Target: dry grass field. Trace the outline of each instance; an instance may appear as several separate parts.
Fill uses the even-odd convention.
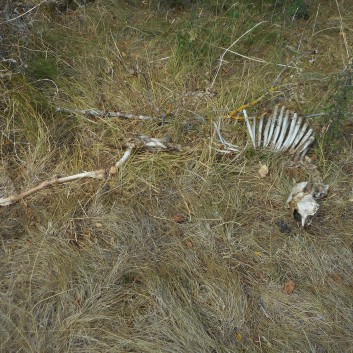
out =
[[[158,152],[137,150],[111,179],[83,179],[47,187],[9,206],[0,207],[0,353],[84,352],[187,353],[259,352],[310,353],[353,352],[353,2],[347,0],[161,1],[116,0],[74,1],[15,0],[1,4],[0,45],[0,199],[29,190],[46,180],[111,166],[124,155],[126,141],[139,134],[160,138],[167,136],[181,150]],[[222,133],[227,140],[244,148],[247,138],[245,123],[229,118],[229,112],[262,96],[261,102],[247,110],[252,116],[281,104],[303,115],[316,115],[308,119],[317,136],[308,154],[312,162],[294,164],[287,154],[246,148],[240,156],[223,153],[213,124],[222,119]],[[302,229],[285,205],[294,181],[319,181],[330,185],[329,193],[311,224]],[[157,117],[153,120],[122,119],[58,112],[56,108],[113,111]],[[268,166],[269,174],[261,179],[258,172],[262,164]]]

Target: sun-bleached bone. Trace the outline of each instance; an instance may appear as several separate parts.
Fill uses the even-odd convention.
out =
[[[278,106],[276,106],[274,111],[269,130],[268,136],[267,138],[268,146],[270,146],[271,140],[273,135],[274,129],[276,123],[278,110]]]
[[[267,120],[266,125],[264,115],[261,116],[260,119],[250,118],[245,110],[243,110],[244,118],[247,128],[248,134],[254,148],[268,148],[274,151],[287,151],[296,159],[301,159],[305,157],[309,147],[314,142],[314,133],[306,121],[295,113],[291,112],[283,107],[279,110],[279,106],[275,106],[274,112]]]
[[[274,131],[274,134],[272,144],[273,147],[276,147],[277,140],[280,134],[282,128],[283,116],[285,108],[286,107],[282,107],[277,123],[277,125]]]
[[[265,114],[262,114],[260,118],[258,132],[258,139],[257,146],[261,146],[262,139],[262,135],[263,125]]]
[[[324,184],[320,183],[311,183],[304,181],[306,182],[301,182],[294,185],[288,198],[286,202],[286,207],[291,209],[293,213],[297,212],[300,216],[301,226],[304,227],[310,224],[313,217],[318,211],[320,207],[320,201],[326,197],[329,189],[329,185]]]
[[[287,131],[289,116],[289,111],[287,110],[285,114],[285,116],[283,120],[282,129],[280,135],[276,144],[276,149],[280,150],[282,147],[283,142]]]
[[[100,169],[92,171],[84,172],[68,176],[60,177],[53,177],[52,179],[46,180],[34,187],[19,194],[6,197],[0,198],[0,206],[8,206],[17,202],[32,194],[50,186],[53,186],[57,184],[61,184],[75,180],[80,179],[92,178],[93,179],[108,179],[117,174],[119,170],[131,156],[134,150],[145,149],[155,151],[179,150],[178,146],[170,143],[167,138],[157,139],[159,138],[154,138],[144,135],[140,135],[131,139],[126,146],[127,148],[122,157],[113,165],[106,169]]]
[[[294,113],[293,117],[292,117],[289,129],[287,133],[287,136],[284,141],[281,147],[280,146],[281,150],[286,150],[289,145],[291,144],[292,140],[298,117],[296,113]]]
[[[249,135],[252,143],[254,147],[255,148],[256,148],[255,137],[255,128],[252,128],[252,127],[249,120],[246,110],[243,111],[243,112]],[[254,123],[253,125],[255,125]]]
[[[222,135],[220,130],[221,126],[221,122],[219,119],[219,121],[214,123],[215,129],[218,136],[218,138],[224,149],[225,150],[217,150],[218,152],[225,153],[232,153],[237,152],[235,153],[240,153],[241,151],[239,147],[230,143],[226,141]]]

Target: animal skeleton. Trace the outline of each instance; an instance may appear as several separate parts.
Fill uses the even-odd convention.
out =
[[[125,164],[135,150],[149,150],[154,152],[163,151],[180,151],[179,146],[171,143],[169,137],[161,138],[154,138],[144,135],[138,135],[128,141],[126,146],[127,148],[122,157],[113,165],[105,169],[100,169],[62,177],[56,177],[42,182],[38,185],[19,194],[6,197],[0,197],[0,206],[8,206],[17,202],[32,194],[50,186],[64,183],[79,179],[84,179],[88,178],[97,179],[107,179],[117,174],[119,169]]]
[[[251,141],[254,148],[261,147],[283,152],[289,151],[289,154],[293,156],[295,160],[303,159],[314,140],[314,133],[302,117],[298,117],[297,113],[290,112],[283,107],[279,110],[278,106],[276,106],[272,115],[265,122],[265,114],[262,115],[258,121],[257,117],[249,118],[245,109],[243,110],[244,118]]]
[[[303,117],[298,117],[297,113],[290,112],[283,107],[279,110],[278,106],[276,106],[272,115],[265,122],[265,114],[261,115],[260,120],[256,116],[249,118],[246,110],[243,110],[244,118],[246,124],[249,137],[254,148],[266,148],[275,151],[284,152],[288,151],[295,161],[303,159],[314,140],[314,132],[308,125],[308,123],[304,121]],[[223,150],[216,150],[223,153],[232,153],[236,152],[239,156],[241,151],[239,146],[233,145],[225,140],[220,131],[220,121],[214,124],[218,138],[223,147]]]

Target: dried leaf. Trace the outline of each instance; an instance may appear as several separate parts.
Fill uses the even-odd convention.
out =
[[[178,223],[184,223],[188,221],[188,217],[182,214],[177,214],[173,215],[170,219],[172,221]]]
[[[290,280],[286,282],[284,286],[284,292],[288,295],[292,293],[293,293],[293,292],[295,288],[295,283],[291,280]]]
[[[237,332],[235,335],[236,338],[238,342],[242,342],[243,341],[243,337],[241,333]]]
[[[330,278],[335,282],[338,283],[342,282],[343,279],[341,275],[335,272],[334,272],[330,274]]]
[[[268,175],[269,171],[268,167],[265,165],[261,165],[261,166],[258,172],[261,178],[264,178]]]
[[[265,273],[262,271],[260,271],[256,273],[256,276],[260,282],[264,282],[265,280]]]
[[[192,241],[188,240],[187,241],[186,239],[185,244],[188,248],[193,248],[194,245],[193,245]]]
[[[81,305],[81,302],[82,300],[80,295],[77,295],[74,301],[75,305],[78,307],[82,306]]]

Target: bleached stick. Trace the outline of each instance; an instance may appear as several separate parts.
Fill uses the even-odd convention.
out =
[[[122,119],[141,120],[145,121],[150,120],[161,120],[162,118],[155,117],[151,116],[142,115],[128,114],[120,112],[107,112],[100,110],[90,109],[84,110],[76,109],[56,108],[56,112],[62,113],[73,114],[71,113],[86,115],[86,116],[95,117],[105,117],[112,118],[117,117]]]
[[[211,89],[214,85],[221,68],[222,64],[223,64],[224,60],[223,60],[226,53],[230,51],[230,49],[246,35],[256,28],[258,26],[267,21],[261,21],[244,33],[238,38],[226,49],[224,51],[220,57],[219,60],[219,64],[216,73],[210,86]]]
[[[34,6],[28,10],[21,14],[17,16],[6,20],[5,23],[8,23],[16,20],[26,15],[42,5],[42,4],[46,2],[48,0],[42,0],[40,3]],[[2,23],[0,23],[0,24],[4,24]]]

